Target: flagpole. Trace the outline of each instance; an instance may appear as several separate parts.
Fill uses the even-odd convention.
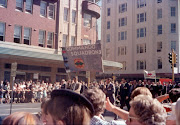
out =
[[[146,81],[145,73],[145,69],[144,71],[144,77]]]

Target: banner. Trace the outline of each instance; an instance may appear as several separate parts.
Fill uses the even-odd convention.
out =
[[[156,79],[156,75],[155,71],[148,71],[144,70],[144,78],[147,79]]]
[[[66,67],[66,72],[86,71],[92,71],[101,72],[103,71],[102,66],[102,57],[101,44],[91,44],[87,45],[77,46],[63,47],[62,49],[62,53],[64,61],[65,69]]]

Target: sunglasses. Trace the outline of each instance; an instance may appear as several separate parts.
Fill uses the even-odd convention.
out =
[[[128,116],[128,120],[126,120],[130,123],[131,123],[133,119],[139,120],[137,119],[140,119],[136,117]]]

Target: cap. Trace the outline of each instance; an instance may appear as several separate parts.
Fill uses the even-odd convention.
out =
[[[56,97],[63,96],[69,98],[69,99],[74,101],[74,103],[79,103],[85,106],[90,110],[93,115],[94,113],[94,108],[91,102],[85,97],[84,96],[77,93],[73,91],[65,89],[61,89],[63,90],[53,90],[51,93],[51,99],[54,99]]]

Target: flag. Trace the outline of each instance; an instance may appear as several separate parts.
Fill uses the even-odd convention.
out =
[[[155,71],[148,71],[144,70],[144,78],[147,79],[156,79],[156,75]]]

